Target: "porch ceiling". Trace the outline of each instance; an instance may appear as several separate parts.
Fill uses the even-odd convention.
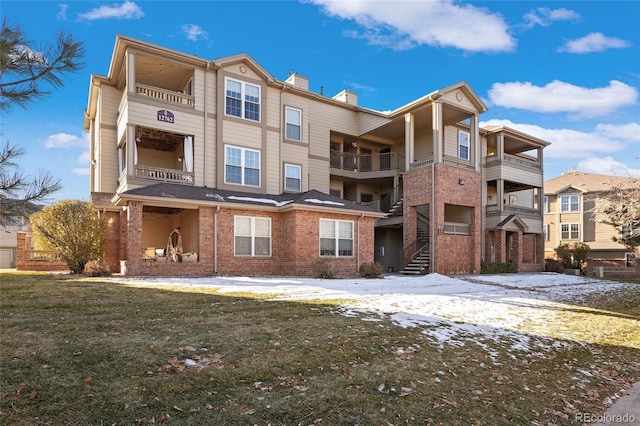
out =
[[[182,145],[184,141],[184,135],[170,133],[163,131],[137,126],[136,131],[137,143],[139,148],[144,148],[156,150],[172,152]]]

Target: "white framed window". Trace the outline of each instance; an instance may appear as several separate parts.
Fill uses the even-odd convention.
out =
[[[577,211],[581,210],[580,209],[579,202],[580,198],[579,195],[562,195],[561,198],[561,212]]]
[[[225,174],[224,179],[225,183],[259,187],[260,185],[260,151],[232,146],[227,145],[225,148]]]
[[[354,252],[353,249],[354,222],[341,220],[320,219],[320,256],[345,257],[352,257]]]
[[[298,141],[302,140],[301,130],[302,120],[302,111],[299,109],[290,107],[286,107],[285,110],[285,138],[291,140]]]
[[[546,196],[543,197],[544,207],[544,212],[547,213],[550,211],[549,200],[550,199]]]
[[[234,216],[234,256],[271,256],[271,218],[259,217]]]
[[[261,86],[226,77],[225,80],[225,114],[254,121],[260,121]]]
[[[561,240],[580,240],[580,225],[576,223],[572,223],[570,224],[561,224]]]
[[[285,184],[284,190],[294,192],[301,192],[301,165],[285,164],[284,168],[285,176],[284,180]]]
[[[470,133],[465,131],[459,130],[458,135],[458,156],[460,159],[469,160],[470,138]]]
[[[548,224],[544,224],[543,228],[544,236],[544,241],[550,241],[550,225]]]

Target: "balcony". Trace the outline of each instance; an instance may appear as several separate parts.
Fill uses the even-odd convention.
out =
[[[181,170],[163,168],[143,165],[135,165],[135,177],[173,183],[189,183],[193,184],[194,180],[194,173]]]
[[[154,99],[166,103],[183,106],[189,108],[195,108],[195,97],[182,93],[137,83],[136,86],[136,94]]]
[[[330,150],[330,169],[331,174],[344,177],[359,178],[365,178],[395,176],[401,170],[404,164],[404,157],[398,153],[393,152],[374,154],[356,154],[334,150]]]

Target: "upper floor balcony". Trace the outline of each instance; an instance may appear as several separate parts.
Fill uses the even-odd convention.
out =
[[[330,150],[330,174],[338,176],[352,178],[363,178],[385,177],[394,176],[400,172],[404,166],[404,157],[396,152],[389,152],[366,154],[358,154],[334,150]]]

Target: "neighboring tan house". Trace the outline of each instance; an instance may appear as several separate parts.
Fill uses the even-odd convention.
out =
[[[596,212],[596,199],[604,194],[613,187],[626,187],[638,181],[637,179],[589,173],[578,171],[570,171],[545,182],[544,189],[544,197],[545,254],[546,258],[555,258],[554,249],[563,243],[582,242],[586,243],[590,248],[589,256],[592,266],[596,264],[631,268],[635,267],[635,253],[630,252],[624,245],[613,241],[612,237],[620,235],[615,227],[600,213]]]
[[[505,127],[479,128],[479,116],[488,109],[465,81],[434,91],[392,111],[383,112],[359,106],[357,95],[346,89],[331,98],[310,90],[308,79],[295,73],[280,82],[247,54],[208,60],[118,35],[107,76],[92,75],[84,121],[90,140],[91,169],[90,188],[92,201],[111,222],[106,257],[111,265],[130,275],[205,275],[209,274],[312,275],[311,263],[319,257],[332,257],[343,275],[355,275],[361,262],[379,261],[386,270],[443,273],[480,273],[481,261],[512,262],[522,271],[542,271],[544,262],[542,199],[544,141]],[[196,262],[172,262],[168,256],[178,243],[184,252],[197,253]]]
[[[0,227],[0,269],[15,268],[16,264],[17,232],[27,232],[29,227],[28,223],[28,219],[20,218],[18,222],[14,224]]]

